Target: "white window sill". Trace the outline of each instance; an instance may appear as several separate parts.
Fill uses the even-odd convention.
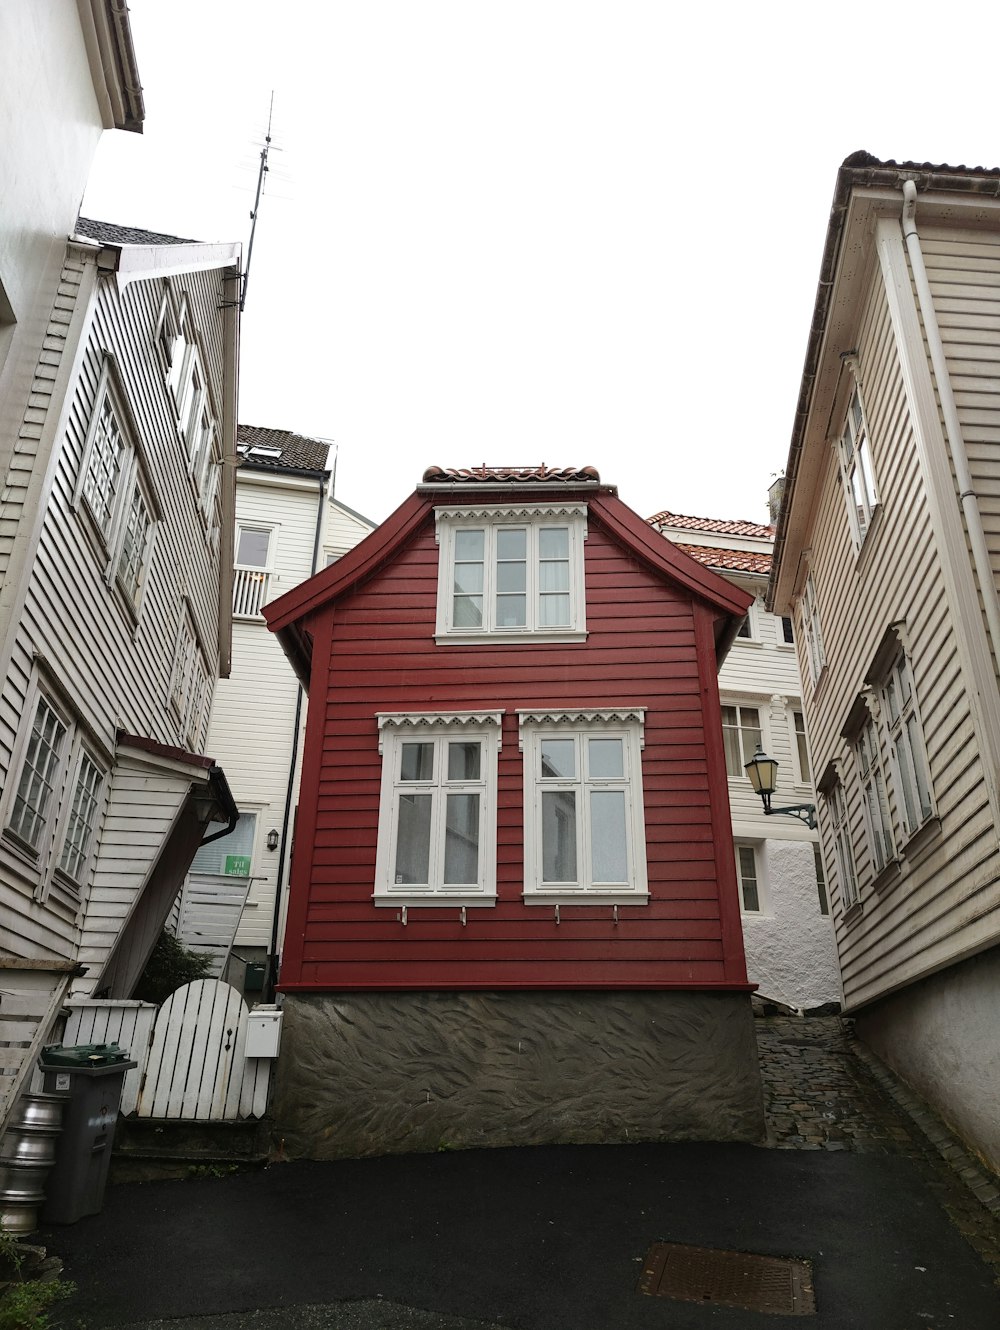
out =
[[[557,905],[583,906],[592,905],[631,905],[642,906],[648,904],[649,892],[627,891],[615,892],[611,891],[593,892],[574,890],[564,892],[525,892],[521,894],[524,906],[545,906],[550,908]]]
[[[472,633],[449,632],[435,634],[435,641],[438,645],[473,646],[521,645],[527,642],[547,644],[581,643],[587,641],[587,630],[568,630],[564,631],[540,630],[518,630],[509,632],[491,631]]]
[[[491,907],[496,905],[496,895],[474,894],[447,894],[440,892],[416,894],[403,892],[394,895],[373,894],[372,901],[375,906],[392,908],[402,906],[409,908],[420,907],[436,908],[463,907]]]

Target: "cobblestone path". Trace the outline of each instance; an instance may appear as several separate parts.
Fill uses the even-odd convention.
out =
[[[769,1148],[782,1149],[896,1153],[914,1160],[926,1183],[961,1233],[993,1270],[1000,1284],[1000,1188],[924,1103],[906,1089],[850,1032],[850,1024],[839,1017],[758,1017],[755,1022],[763,1085]]]

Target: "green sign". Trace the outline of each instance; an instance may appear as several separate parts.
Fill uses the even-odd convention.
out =
[[[233,876],[248,877],[250,874],[250,857],[242,855],[226,855],[224,862],[224,874]]]

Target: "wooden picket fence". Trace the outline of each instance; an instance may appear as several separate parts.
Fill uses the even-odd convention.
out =
[[[72,1000],[64,1038],[65,1044],[119,1043],[139,1065],[126,1076],[120,1112],[142,1118],[212,1121],[230,1121],[263,1117],[267,1107],[273,1059],[244,1056],[249,1008],[237,990],[219,980],[201,979],[177,989],[160,1007],[130,1000]]]

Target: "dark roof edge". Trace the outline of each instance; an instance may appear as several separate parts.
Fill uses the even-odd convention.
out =
[[[914,180],[918,192],[949,191],[1000,197],[1000,169],[966,168],[906,162],[883,161],[862,150],[847,156],[838,172],[822,259],[815,303],[794,418],[791,443],[785,469],[785,486],[781,508],[775,528],[771,577],[765,601],[767,608],[772,611],[776,579],[783,555],[788,517],[794,493],[806,426],[810,413],[821,348],[826,331],[833,285],[842,247],[844,222],[851,193],[856,188],[900,188],[905,180]]]
[[[278,458],[267,462],[255,460],[244,454],[241,458],[240,471],[252,471],[258,474],[277,474],[316,479],[320,478],[329,479],[331,472],[327,469],[312,468],[283,464]]]

